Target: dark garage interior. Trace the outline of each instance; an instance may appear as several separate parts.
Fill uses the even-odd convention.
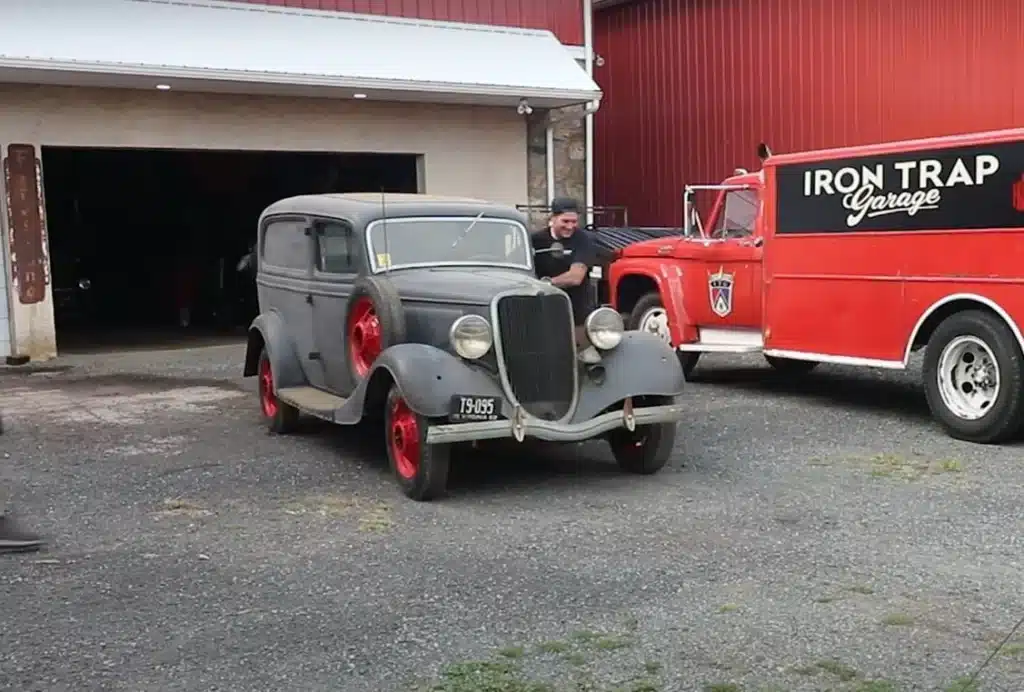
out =
[[[61,148],[43,147],[42,158],[58,349],[63,352],[137,346],[193,345],[199,340],[216,340],[240,336],[257,311],[254,276],[235,267],[255,241],[257,216],[272,202],[291,195],[332,192],[416,192],[418,188],[417,155]]]

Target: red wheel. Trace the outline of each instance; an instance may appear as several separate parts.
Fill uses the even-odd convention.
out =
[[[391,454],[395,461],[395,471],[403,480],[414,480],[419,469],[420,463],[420,433],[417,417],[402,398],[396,396],[391,403],[390,418],[390,436]]]
[[[445,444],[427,444],[424,437],[431,420],[412,410],[401,394],[397,384],[393,384],[387,399],[385,413],[385,428],[387,452],[390,466],[404,494],[414,500],[428,501],[442,495],[446,489],[450,460],[450,446]]]
[[[297,425],[299,414],[298,409],[279,400],[276,394],[272,366],[265,347],[260,356],[258,371],[258,390],[261,412],[271,432],[278,433],[286,433],[292,431]]]
[[[381,326],[373,301],[370,297],[365,295],[357,298],[350,308],[347,329],[349,354],[355,374],[361,378],[365,376],[382,349]]]

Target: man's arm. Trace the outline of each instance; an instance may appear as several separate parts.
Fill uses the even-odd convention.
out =
[[[596,249],[587,233],[581,229],[575,232],[579,237],[573,261],[568,271],[551,278],[551,283],[556,286],[564,288],[578,286],[584,283],[587,279],[590,268],[596,261]]]

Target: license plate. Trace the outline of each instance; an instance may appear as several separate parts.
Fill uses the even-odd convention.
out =
[[[453,395],[450,402],[449,419],[454,422],[474,422],[498,420],[501,416],[501,397],[462,395]]]

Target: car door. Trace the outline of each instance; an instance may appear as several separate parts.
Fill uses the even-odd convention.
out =
[[[309,294],[313,257],[309,218],[301,215],[278,215],[264,220],[261,238],[260,265],[257,284],[261,312],[273,310],[279,315],[284,325],[285,335],[293,345],[307,380],[312,386],[322,386],[323,370],[314,353],[313,314]]]
[[[315,260],[310,290],[312,301],[314,335],[316,346],[325,376],[325,388],[341,396],[349,396],[355,384],[349,372],[346,342],[346,313],[354,282],[361,269],[352,225],[348,221],[337,219],[314,219],[313,226]]]

